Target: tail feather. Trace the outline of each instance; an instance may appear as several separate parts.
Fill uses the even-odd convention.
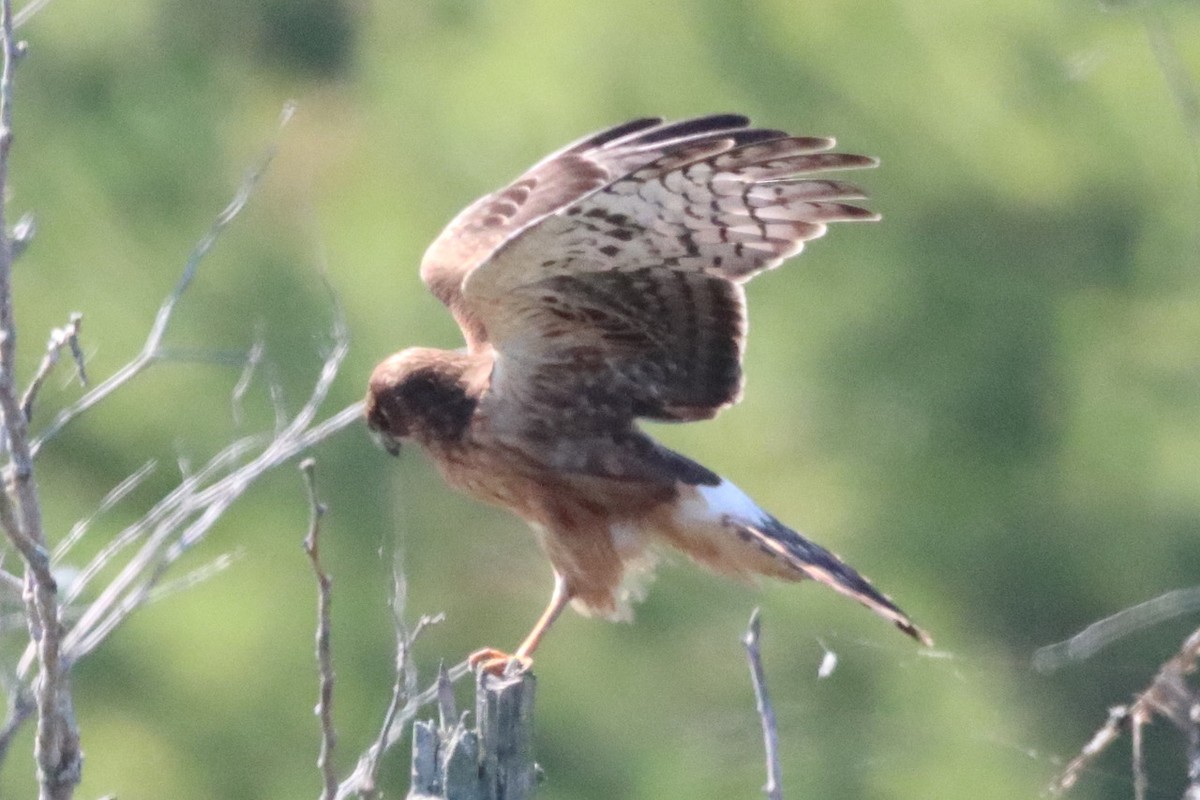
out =
[[[867,579],[833,553],[801,536],[769,515],[759,525],[735,524],[735,529],[740,537],[758,547],[771,557],[785,561],[790,567],[846,596],[856,600],[880,616],[891,621],[896,627],[925,646],[933,646],[932,638],[887,596],[874,587]]]
[[[873,586],[871,582],[836,555],[784,525],[768,513],[731,482],[717,477],[717,482],[682,484],[675,519],[676,525],[672,543],[699,561],[720,572],[737,576],[755,573],[790,579],[811,578],[862,604],[925,646],[932,646],[932,638],[888,597]],[[731,545],[730,532],[753,551]]]

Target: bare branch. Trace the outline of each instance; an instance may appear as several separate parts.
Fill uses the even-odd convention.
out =
[[[1196,733],[1197,718],[1200,713],[1200,693],[1188,686],[1187,677],[1195,672],[1200,658],[1200,629],[1196,629],[1185,641],[1179,652],[1164,664],[1148,687],[1138,694],[1130,705],[1111,708],[1107,720],[1063,771],[1050,787],[1052,794],[1062,794],[1074,786],[1082,772],[1128,727],[1131,731],[1135,788],[1135,796],[1140,800],[1145,797],[1147,786],[1142,757],[1142,727],[1158,716],[1164,717],[1172,722],[1189,737],[1189,743],[1200,734]],[[1189,764],[1189,778],[1194,785],[1200,770],[1193,759]]]
[[[76,522],[66,536],[54,549],[53,558],[55,562],[61,561],[86,534],[94,520],[120,502],[138,487],[153,473],[157,465],[153,459],[145,463],[106,494],[99,505],[86,517]],[[68,603],[77,592],[66,599]]]
[[[158,505],[150,514],[162,518],[153,524],[135,524],[130,530],[129,541],[136,540],[144,530],[151,530],[145,541],[123,570],[84,613],[65,641],[73,659],[94,649],[148,599],[149,595],[171,565],[202,540],[230,506],[263,475],[306,450],[317,442],[359,419],[359,404],[354,404],[314,427],[298,430],[291,425],[268,443],[261,453],[205,487],[193,482],[187,491],[171,495],[171,502]],[[221,459],[233,448],[241,449],[244,442],[236,442],[213,459]]]
[[[146,600],[147,604],[154,603],[172,595],[189,590],[226,570],[239,558],[245,553],[241,548],[230,552],[221,554],[209,561],[177,578],[159,584],[149,592]]]
[[[156,505],[143,519],[126,529],[85,568],[72,592],[76,595],[120,550],[144,538],[140,549],[83,614],[64,643],[74,660],[91,651],[148,599],[168,568],[199,542],[233,502],[266,473],[362,417],[361,403],[354,403],[320,423],[313,423],[349,349],[349,332],[340,310],[335,306],[332,346],[306,403],[291,420],[283,418],[273,437],[244,437],[225,448],[194,476],[188,476],[179,487]],[[118,373],[134,374],[150,362],[138,362],[142,357],[153,359],[174,302],[186,286],[200,258],[194,255],[174,292],[160,309],[156,331],[151,334],[141,355]],[[252,182],[242,189],[213,228],[219,231],[240,209]],[[263,447],[256,457],[242,460],[258,447]],[[29,668],[29,653],[22,660],[22,670]],[[202,255],[208,248],[198,246],[195,252]]]
[[[439,699],[439,693],[444,694],[446,684],[458,681],[471,672],[468,662],[464,660],[447,671],[440,669],[438,680],[424,691],[416,694],[411,687],[415,681],[415,673],[411,663],[411,649],[414,642],[427,627],[442,620],[441,614],[433,616],[422,616],[409,634],[402,622],[398,620],[396,669],[391,700],[386,710],[377,740],[360,757],[353,772],[339,785],[335,800],[344,800],[351,797],[378,798],[376,778],[382,756],[403,737],[406,725],[413,719],[420,708]],[[393,572],[396,580],[396,594],[393,599],[394,614],[403,607],[403,575],[398,569]]]
[[[12,113],[14,71],[25,47],[14,38],[11,0],[0,0],[0,47],[3,51],[3,67],[0,73],[0,415],[10,461],[4,469],[4,497],[0,505],[0,526],[25,560],[27,611],[30,636],[36,647],[40,672],[33,691],[38,715],[34,754],[38,767],[39,797],[43,800],[65,800],[71,797],[80,778],[82,759],[70,695],[67,663],[62,659],[61,644],[64,631],[59,614],[57,587],[50,571],[43,530],[40,503],[26,415],[18,399],[15,376],[17,331],[12,291],[13,242],[9,232],[3,199],[7,193],[10,150],[13,138]]]
[[[262,360],[265,350],[265,345],[261,331],[256,334],[254,343],[246,355],[243,370],[231,394],[231,405],[234,423],[239,426],[243,423],[242,403],[245,395]]]
[[[15,14],[13,28],[19,27],[24,24],[44,7],[49,4],[50,0],[32,0]]]
[[[161,583],[168,568],[199,542],[232,503],[262,475],[360,418],[362,405],[358,402],[314,425],[314,421],[347,352],[350,340],[339,308],[334,323],[334,346],[304,407],[272,436],[243,437],[227,446],[194,475],[186,475],[180,485],[100,551],[73,582],[68,600],[76,599],[104,568],[131,545],[142,543],[117,576],[86,609],[63,643],[73,661],[94,649],[141,605],[173,588],[199,580],[228,563],[227,556],[165,587]],[[155,362],[166,357],[162,343],[176,305],[191,283],[202,261],[222,233],[242,209],[271,161],[276,147],[273,143],[246,175],[233,198],[193,250],[173,291],[165,298],[139,355],[70,407],[62,410],[34,446],[34,451],[78,415],[89,409]],[[26,675],[35,654],[31,648],[22,658],[17,672]],[[68,536],[67,547],[81,535],[86,523]],[[37,556],[35,549],[18,545],[24,555]],[[293,109],[285,107],[280,124],[285,124]],[[0,506],[0,526],[4,526],[5,509]]]
[[[755,608],[751,616],[748,629],[743,638],[743,643],[746,650],[756,699],[756,708],[760,718],[763,732],[767,774],[767,782],[762,789],[770,800],[782,800],[782,774],[778,750],[778,737],[775,713],[768,694],[759,643],[761,630],[760,609]]]
[[[319,673],[319,697],[316,709],[320,720],[321,732],[321,744],[317,763],[322,775],[323,783],[322,800],[333,800],[337,793],[338,781],[333,759],[336,737],[333,718],[333,703],[335,680],[332,660],[331,625],[332,581],[321,565],[319,554],[320,522],[326,512],[326,507],[318,498],[315,475],[315,460],[306,457],[299,466],[304,478],[310,506],[310,523],[308,533],[304,541],[304,548],[310,560],[318,588],[318,608],[316,638],[316,651]]]
[[[32,453],[35,457],[44,444],[60,432],[65,426],[164,357],[162,343],[177,304],[191,284],[202,262],[228,226],[240,213],[268,169],[278,149],[278,141],[270,144],[254,166],[248,170],[230,202],[217,216],[209,230],[195,245],[174,288],[161,305],[141,351],[130,361],[71,405],[59,411],[54,420],[32,443]],[[279,127],[285,126],[294,113],[294,106],[289,103],[281,112]]]
[[[360,756],[352,773],[339,784],[332,758],[337,739],[333,713],[335,674],[332,661],[331,625],[332,580],[323,568],[320,558],[320,524],[327,510],[317,494],[314,459],[306,458],[299,466],[305,481],[310,507],[310,523],[304,546],[317,581],[318,599],[316,646],[319,680],[319,696],[316,712],[320,720],[321,742],[318,764],[323,782],[321,800],[344,800],[351,797],[378,798],[377,776],[383,755],[403,736],[405,726],[422,706],[438,699],[444,707],[451,682],[469,674],[470,668],[465,660],[448,671],[440,667],[437,682],[422,693],[416,690],[416,669],[411,656],[413,644],[429,626],[442,622],[442,615],[421,616],[410,630],[405,623],[406,583],[399,554],[393,563],[393,590],[390,602],[396,640],[395,668],[391,697],[378,734],[373,744]],[[359,411],[357,405],[348,410]]]
[[[1082,771],[1114,741],[1120,736],[1121,729],[1129,723],[1129,708],[1125,706],[1116,706],[1109,709],[1109,715],[1106,722],[1083,747],[1080,752],[1067,766],[1051,787],[1051,793],[1060,794],[1073,787]]]
[[[24,723],[36,710],[36,705],[27,691],[21,686],[15,686],[9,693],[9,705],[6,717],[0,728],[0,764],[4,763],[10,745]]]
[[[378,796],[377,777],[382,757],[403,735],[403,726],[412,718],[419,707],[435,699],[442,679],[419,696],[425,698],[423,702],[414,703],[414,696],[411,686],[415,681],[415,668],[411,663],[411,646],[427,626],[441,622],[442,615],[432,617],[422,616],[410,634],[401,625],[397,638],[397,655],[395,677],[391,697],[376,741],[360,757],[352,774],[340,784],[335,797],[339,800],[352,796],[372,798]],[[460,666],[465,667],[453,680],[460,678],[470,671],[465,661]]]
[[[81,571],[64,598],[69,603],[79,597],[101,571],[112,563],[121,552],[145,535],[147,531],[158,524],[175,508],[207,480],[214,480],[214,475],[225,470],[253,449],[258,442],[253,438],[245,438],[227,445],[217,456],[213,457],[200,473],[188,475],[178,487],[164,497],[138,521],[125,529],[105,545]]]
[[[1194,704],[1189,715],[1187,728],[1188,748],[1188,768],[1187,772],[1189,781],[1183,800],[1200,800],[1200,706]]]
[[[190,584],[227,565],[227,555],[173,583],[163,583],[169,568],[204,538],[230,505],[264,474],[361,418],[361,403],[355,403],[316,424],[311,423],[348,349],[347,339],[337,341],[303,410],[274,436],[245,437],[230,444],[153,507],[142,519],[122,532],[99,553],[73,583],[68,594],[72,600],[122,551],[140,541],[142,545],[95,601],[88,606],[60,645],[71,663],[95,649],[138,608],[172,590]],[[12,508],[0,494],[0,527],[15,523]],[[17,674],[25,676],[39,652],[31,646],[20,661]],[[123,493],[114,489],[109,498]],[[49,562],[43,555],[47,576]],[[122,483],[125,488],[133,479]]]
[[[1086,626],[1083,630],[1063,641],[1041,647],[1033,655],[1033,667],[1040,672],[1049,673],[1071,662],[1086,660],[1099,651],[1124,637],[1178,616],[1200,610],[1200,587],[1189,587],[1168,592],[1152,599],[1126,608]]]
[[[55,328],[51,332],[45,353],[33,379],[21,398],[21,406],[27,421],[32,421],[33,406],[42,385],[57,363],[63,349],[68,348],[71,352],[75,362],[80,385],[87,386],[87,379],[83,353],[79,343],[79,333],[83,314],[72,313],[67,325],[61,328]]]
[[[1134,778],[1134,800],[1146,800],[1147,782],[1144,763],[1142,734],[1144,726],[1148,720],[1135,713],[1130,717],[1131,729],[1132,770]]]

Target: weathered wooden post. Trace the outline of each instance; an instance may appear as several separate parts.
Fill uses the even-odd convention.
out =
[[[500,677],[481,672],[476,679],[475,728],[466,727],[466,713],[460,718],[455,709],[448,681],[442,681],[439,693],[439,721],[417,721],[413,729],[412,780],[408,800],[528,800],[535,794],[537,774],[533,753],[533,710],[536,680],[530,672],[521,675]]]

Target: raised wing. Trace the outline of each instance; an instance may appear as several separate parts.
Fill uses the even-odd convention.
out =
[[[738,115],[716,115],[666,124],[655,118],[637,119],[585,137],[548,156],[504,189],[486,196],[464,209],[429,247],[422,261],[421,276],[432,292],[452,311],[472,349],[482,346],[486,333],[462,302],[462,286],[468,275],[490,258],[498,248],[530,226],[635,170],[690,142],[709,140],[717,136],[744,143],[783,136],[783,132],[748,129],[749,119]]]
[[[596,437],[628,431],[635,417],[682,421],[711,417],[739,397],[746,318],[742,282],[799,251],[805,241],[821,236],[829,222],[878,218],[875,214],[843,201],[863,198],[861,190],[841,182],[811,177],[814,173],[875,165],[873,158],[828,152],[832,139],[789,137],[777,131],[704,129],[703,120],[677,124],[687,135],[660,139],[655,132],[672,126],[639,129],[579,155],[611,172],[619,165],[626,172],[514,230],[468,274],[451,308],[498,353],[489,408],[494,426],[541,439]]]

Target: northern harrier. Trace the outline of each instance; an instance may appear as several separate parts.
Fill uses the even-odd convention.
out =
[[[496,672],[512,657],[526,665],[546,630],[569,602],[586,613],[616,618],[626,613],[634,590],[627,579],[647,566],[657,545],[671,545],[716,572],[740,578],[764,575],[788,580],[815,579],[858,601],[924,644],[931,640],[904,612],[849,565],[764,512],[736,486],[705,467],[656,443],[637,427],[637,419],[684,422],[711,418],[740,398],[746,317],[743,283],[795,253],[833,222],[877,219],[877,215],[845,201],[865,197],[857,187],[813,174],[876,165],[870,157],[829,152],[835,141],[754,128],[744,116],[716,115],[673,123],[643,118],[597,133],[550,155],[509,186],[470,205],[453,220],[426,253],[420,271],[426,285],[449,308],[467,340],[462,351],[410,348],[385,359],[372,373],[366,403],[368,425],[392,454],[408,438],[423,446],[449,484],[479,499],[511,510],[531,524],[555,570],[551,603],[513,656],[488,648],[472,658]]]

